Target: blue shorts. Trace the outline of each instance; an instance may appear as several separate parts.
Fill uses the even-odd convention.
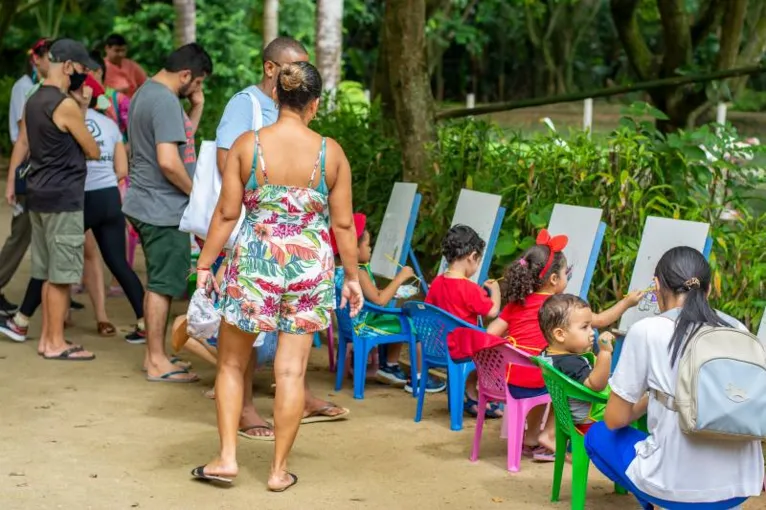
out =
[[[535,388],[529,388],[511,385],[512,384],[508,384],[509,392],[513,398],[518,400],[522,399],[531,398],[547,394],[547,387]]]
[[[585,437],[585,448],[593,464],[607,477],[633,494],[644,509],[651,509],[653,505],[669,510],[724,510],[733,508],[742,504],[747,498],[735,498],[725,501],[706,503],[683,503],[667,501],[645,494],[633,484],[626,474],[627,469],[636,456],[635,444],[649,437],[647,433],[628,427],[612,431],[602,422],[597,422],[591,426]]]

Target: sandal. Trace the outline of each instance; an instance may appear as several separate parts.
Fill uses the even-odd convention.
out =
[[[292,487],[297,484],[298,480],[298,477],[292,473],[287,473],[288,475],[291,479],[291,483],[284,487],[276,489],[269,488],[268,490],[272,492],[276,492],[279,493],[284,492],[291,488]]]
[[[329,422],[343,420],[347,419],[347,418],[350,413],[349,409],[340,407],[333,403],[329,402],[324,406],[311,412],[302,418],[300,424],[307,424],[323,422]],[[337,414],[328,414],[331,409],[339,409],[342,411]]]
[[[251,440],[258,441],[268,441],[272,442],[276,440],[275,439],[273,428],[267,424],[265,425],[255,425],[243,427],[238,429],[238,436]],[[249,434],[246,432],[260,430],[270,431],[272,435],[257,435]]]
[[[102,337],[112,337],[116,335],[117,331],[114,325],[109,322],[98,322],[97,325],[98,335]]]
[[[475,418],[478,417],[478,401],[473,399],[467,394],[465,394],[464,412]],[[485,418],[490,419],[495,419],[502,418],[502,411],[499,415],[497,412],[499,409],[499,404],[493,402],[488,404],[488,408],[485,411]]]
[[[191,472],[192,477],[196,480],[213,483],[223,484],[227,486],[231,485],[233,482],[233,478],[218,475],[210,474],[204,472],[205,465],[199,466],[193,469]]]
[[[43,359],[48,360],[75,361],[90,361],[95,359],[95,355],[91,354],[88,356],[73,356],[73,354],[83,352],[87,352],[84,347],[77,345],[73,345],[60,353],[56,355],[49,356],[44,354],[42,355]]]

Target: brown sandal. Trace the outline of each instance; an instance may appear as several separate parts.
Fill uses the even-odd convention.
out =
[[[114,325],[108,322],[97,322],[97,328],[99,336],[104,337],[111,337],[115,336],[117,331]]]

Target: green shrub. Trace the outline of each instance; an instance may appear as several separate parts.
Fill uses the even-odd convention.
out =
[[[8,118],[10,102],[12,87],[19,76],[2,76],[0,79],[0,153],[9,158],[12,147],[10,139],[9,126],[9,118]]]

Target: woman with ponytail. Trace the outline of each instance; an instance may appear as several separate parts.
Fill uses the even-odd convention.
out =
[[[652,390],[674,396],[678,364],[690,338],[703,326],[739,327],[712,309],[708,301],[711,279],[710,266],[701,253],[689,247],[676,247],[665,253],[658,263],[655,272],[655,287],[661,316],[643,319],[632,326],[626,336],[619,362],[610,381],[611,393],[606,409],[604,422],[594,424],[586,435],[585,445],[591,459],[599,470],[634,494],[643,508],[685,509],[691,507],[711,510],[736,508],[749,497],[760,494],[764,477],[763,455],[759,441],[739,442],[688,436],[682,433],[677,413],[669,410],[647,392]],[[649,434],[630,427],[633,421],[646,414],[648,409]]]

